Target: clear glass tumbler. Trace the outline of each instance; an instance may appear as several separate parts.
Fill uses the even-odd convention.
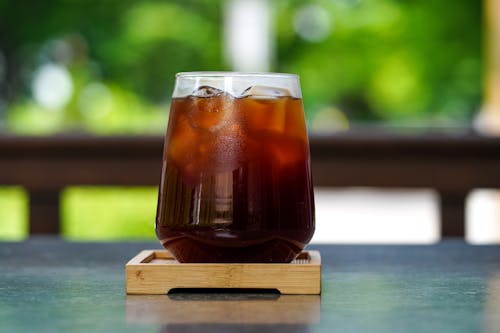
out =
[[[298,75],[268,73],[193,72],[177,74],[165,142],[156,221],[156,233],[162,244],[181,262],[291,262],[311,239],[315,229],[313,188],[311,175],[309,147]]]

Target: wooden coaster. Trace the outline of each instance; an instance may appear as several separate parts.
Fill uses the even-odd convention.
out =
[[[255,289],[276,289],[282,294],[320,294],[321,284],[321,259],[319,251],[303,251],[292,263],[279,263],[281,264],[265,263],[178,263],[167,250],[143,250],[126,264],[126,294],[166,294],[174,288],[232,288]]]

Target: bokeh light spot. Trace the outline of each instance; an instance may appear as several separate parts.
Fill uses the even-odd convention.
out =
[[[73,83],[70,74],[66,68],[62,66],[54,64],[46,64],[41,66],[35,74],[32,84],[33,97],[38,104],[49,109],[57,110],[63,108],[71,98],[73,91]]]
[[[344,131],[349,129],[349,121],[345,114],[339,109],[334,107],[324,107],[316,112],[312,121],[311,125],[311,129],[316,132],[331,132]]]
[[[299,8],[294,17],[294,26],[295,30],[300,37],[311,42],[319,42],[327,38],[331,30],[331,17],[325,8],[321,6],[312,4],[313,5],[306,5]]]

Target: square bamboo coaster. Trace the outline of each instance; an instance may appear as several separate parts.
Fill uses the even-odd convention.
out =
[[[178,263],[167,250],[143,250],[126,264],[126,294],[166,294],[171,290],[177,288],[231,288],[254,289],[276,289],[282,294],[320,294],[321,284],[321,259],[319,251],[303,251],[293,262],[275,264],[269,263]]]

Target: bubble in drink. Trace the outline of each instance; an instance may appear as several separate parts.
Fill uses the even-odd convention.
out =
[[[285,127],[286,117],[288,113],[287,109],[290,103],[290,98],[262,98],[251,96],[247,96],[241,100],[242,117],[247,121],[249,131],[266,131],[266,130],[280,133],[284,133]]]

